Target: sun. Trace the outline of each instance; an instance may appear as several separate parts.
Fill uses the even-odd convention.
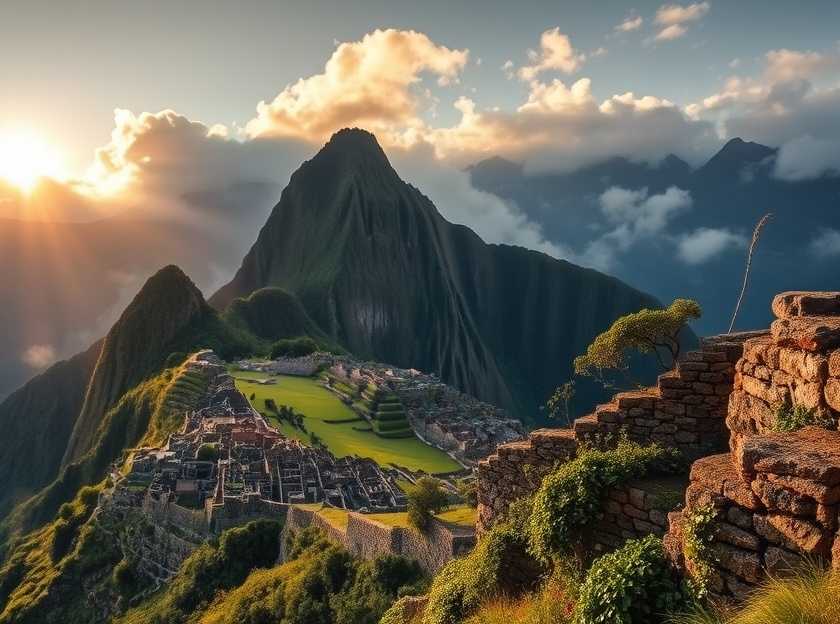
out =
[[[0,129],[0,179],[7,181],[27,193],[33,190],[40,179],[44,177],[61,178],[63,174],[63,164],[60,152],[35,133],[24,130],[10,130]]]

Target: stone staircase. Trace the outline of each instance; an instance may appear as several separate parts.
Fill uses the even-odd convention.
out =
[[[724,450],[728,434],[725,422],[729,395],[733,388],[735,364],[743,353],[743,341],[755,334],[733,334],[704,339],[700,349],[686,353],[675,369],[659,376],[656,386],[616,394],[609,403],[598,405],[592,413],[575,419],[571,428],[534,430],[525,439],[498,446],[495,453],[478,464],[479,528],[488,528],[499,514],[504,513],[511,502],[536,490],[543,476],[557,465],[574,457],[579,443],[608,444],[621,432],[626,432],[628,438],[641,444],[659,443],[663,446],[680,449],[689,459]]]

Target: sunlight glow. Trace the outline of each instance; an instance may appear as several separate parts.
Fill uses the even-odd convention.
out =
[[[61,179],[64,174],[62,158],[60,152],[36,134],[29,131],[16,129],[0,129],[0,179],[7,181],[26,193],[33,190],[41,178],[48,177]]]

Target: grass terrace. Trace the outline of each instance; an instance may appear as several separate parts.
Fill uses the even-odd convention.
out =
[[[370,458],[384,466],[391,464],[414,470],[422,470],[430,474],[450,472],[460,469],[460,465],[442,451],[424,443],[415,436],[400,438],[386,438],[375,434],[365,420],[359,417],[333,393],[326,389],[314,378],[287,376],[275,376],[276,384],[264,385],[254,382],[270,378],[268,374],[233,369],[231,373],[236,381],[237,388],[248,397],[255,396],[250,402],[268,421],[286,436],[310,443],[309,432],[314,433],[336,457],[352,455]],[[289,406],[304,416],[303,422],[307,433],[297,429],[287,422],[278,420],[275,414],[266,409],[266,399],[271,399],[279,406],[284,405]]]
[[[477,510],[466,505],[452,506],[445,511],[435,515],[435,518],[446,524],[461,527],[474,527],[477,517]],[[323,517],[331,524],[340,529],[347,529],[349,511],[326,506],[320,503],[300,504],[297,507],[316,512]],[[359,514],[366,518],[389,526],[406,528],[410,526],[407,512],[394,512],[389,513]]]

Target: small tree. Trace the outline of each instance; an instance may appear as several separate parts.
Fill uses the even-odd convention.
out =
[[[449,497],[438,480],[430,477],[422,477],[412,487],[407,488],[408,508],[408,519],[412,526],[422,531],[426,529],[434,514],[440,512],[448,505]]]
[[[575,384],[574,380],[569,380],[555,389],[553,394],[546,403],[545,408],[548,412],[549,418],[555,418],[562,413],[567,425],[571,422],[571,403],[575,394]]]
[[[603,381],[603,371],[613,369],[626,372],[628,368],[627,353],[634,351],[647,354],[653,353],[663,370],[669,370],[676,362],[680,354],[680,346],[679,335],[690,320],[699,318],[702,312],[698,302],[688,299],[676,299],[668,308],[656,310],[646,309],[618,318],[608,330],[597,336],[587,349],[586,354],[577,357],[574,362],[575,373],[593,376]]]

